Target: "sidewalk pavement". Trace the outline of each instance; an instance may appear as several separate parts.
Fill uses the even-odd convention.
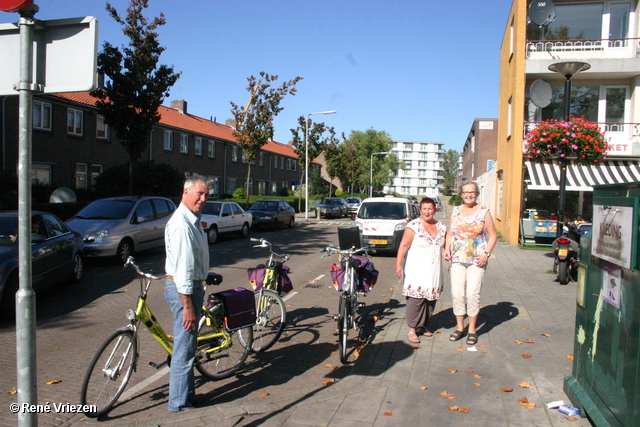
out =
[[[546,251],[524,250],[505,244],[498,244],[490,261],[482,292],[482,307],[479,319],[479,343],[469,348],[464,339],[450,343],[449,336],[455,327],[447,276],[443,295],[438,303],[433,320],[437,333],[432,337],[422,337],[419,346],[408,343],[404,301],[400,286],[396,287],[386,307],[378,310],[366,344],[348,374],[335,382],[320,386],[310,384],[287,388],[286,392],[214,405],[175,414],[143,418],[127,425],[142,426],[196,426],[205,425],[228,426],[418,426],[562,426],[587,427],[592,425],[586,418],[570,419],[556,409],[547,409],[547,403],[561,400],[571,404],[563,391],[563,378],[572,373],[576,284],[560,285],[550,272],[552,260]]]

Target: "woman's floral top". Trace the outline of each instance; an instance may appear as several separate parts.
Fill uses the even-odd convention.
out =
[[[451,244],[451,256],[452,262],[471,264],[475,262],[475,258],[480,254],[484,252],[486,248],[486,240],[484,218],[489,209],[482,205],[476,214],[470,217],[464,217],[460,216],[460,205],[453,210],[450,226],[453,234],[453,238]]]

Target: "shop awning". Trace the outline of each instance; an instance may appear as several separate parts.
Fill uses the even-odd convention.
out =
[[[640,161],[623,161],[609,160],[602,164],[595,166],[585,166],[567,165],[567,178],[566,191],[593,191],[593,185],[635,182],[640,181]],[[559,190],[560,166],[556,163],[544,164],[525,162],[528,175],[527,190]]]

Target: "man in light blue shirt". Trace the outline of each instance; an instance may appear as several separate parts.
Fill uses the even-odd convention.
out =
[[[191,408],[195,393],[195,388],[193,368],[197,343],[197,327],[204,296],[203,282],[206,278],[209,270],[209,250],[206,235],[200,223],[201,212],[206,203],[209,191],[209,186],[204,176],[194,175],[185,181],[181,203],[168,222],[165,229],[165,241],[166,257],[165,268],[167,275],[165,290],[165,297],[174,315],[173,328],[174,342],[170,370],[169,400],[168,404],[170,412],[179,412]]]

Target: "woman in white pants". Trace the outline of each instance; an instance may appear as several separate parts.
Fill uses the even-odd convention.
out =
[[[454,208],[446,237],[444,252],[445,260],[451,261],[451,287],[453,302],[453,309],[457,324],[455,332],[450,335],[450,341],[459,341],[465,334],[464,317],[468,315],[468,330],[467,345],[475,345],[478,340],[476,328],[477,318],[480,307],[480,292],[487,264],[497,240],[497,235],[492,217],[488,208],[477,203],[478,191],[477,183],[471,182],[462,186],[460,193],[464,204]]]

